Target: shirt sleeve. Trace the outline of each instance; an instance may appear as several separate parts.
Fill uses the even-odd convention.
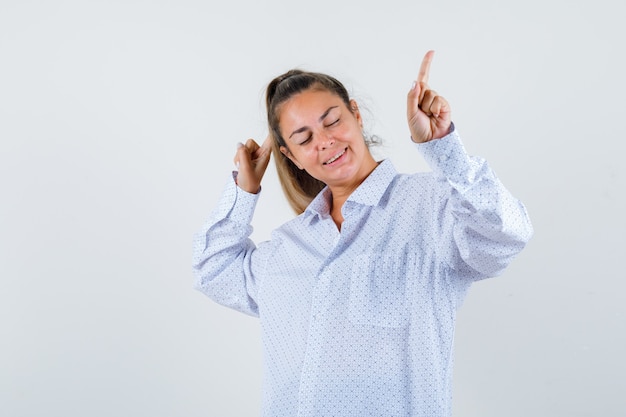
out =
[[[439,216],[438,222],[441,226],[441,238],[453,241],[454,245],[445,245],[444,253],[451,268],[462,274],[473,279],[478,279],[495,276],[501,273],[512,260],[524,247],[534,232],[524,205],[509,193],[483,158],[467,155],[457,132],[453,125],[451,132],[443,138],[416,145],[442,184],[445,197]]]
[[[257,292],[253,258],[257,249],[249,237],[252,232],[251,220],[260,194],[250,194],[241,189],[231,179],[225,188],[217,206],[204,226],[193,237],[193,269],[195,277],[195,288],[205,294],[218,303],[250,315],[258,317]]]

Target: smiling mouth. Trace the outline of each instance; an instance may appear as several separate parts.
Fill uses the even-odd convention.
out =
[[[347,148],[344,148],[343,150],[325,162],[324,161],[323,165],[327,165],[332,163],[344,155],[347,150]]]

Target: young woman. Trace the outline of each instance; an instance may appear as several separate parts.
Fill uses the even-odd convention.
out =
[[[412,139],[432,168],[432,173],[398,174],[389,160],[377,161],[371,155],[362,131],[362,120],[357,103],[350,99],[343,85],[329,75],[293,70],[276,78],[268,86],[266,100],[270,134],[261,147],[253,139],[239,147],[234,158],[239,167],[233,182],[229,183],[216,210],[194,241],[194,266],[198,289],[219,303],[260,318],[264,352],[263,416],[451,416],[452,352],[456,310],[471,282],[499,274],[525,245],[533,232],[524,206],[505,189],[483,159],[467,155],[452,122],[449,103],[427,85],[433,51],[426,53],[417,79],[407,95],[407,118]],[[282,188],[298,216],[273,232],[271,240],[257,245],[249,240],[250,223],[271,152],[274,156]]]

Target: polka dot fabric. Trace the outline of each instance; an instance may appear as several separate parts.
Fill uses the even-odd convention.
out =
[[[258,196],[243,192],[230,181],[208,224],[194,237],[194,268],[197,288],[217,302],[260,318],[264,359],[264,373],[262,415],[267,417],[376,416],[396,417],[421,416],[436,417],[450,416],[455,315],[471,282],[499,274],[525,245],[533,231],[524,206],[503,187],[483,159],[467,156],[456,131],[443,138],[417,146],[434,171],[409,175],[397,173],[390,161],[384,160],[347,200],[342,210],[344,219],[340,233],[329,215],[330,191],[325,188],[302,214],[273,232],[271,240],[255,246],[249,239],[251,219]]]

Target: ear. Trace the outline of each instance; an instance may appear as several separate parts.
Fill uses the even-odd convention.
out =
[[[303,168],[293,156],[287,147],[283,146],[280,146],[280,149],[281,153],[291,160],[291,162],[295,164],[301,171]]]
[[[350,109],[357,120],[361,128],[363,128],[363,123],[358,106],[357,102],[353,99],[351,99],[350,102]]]

